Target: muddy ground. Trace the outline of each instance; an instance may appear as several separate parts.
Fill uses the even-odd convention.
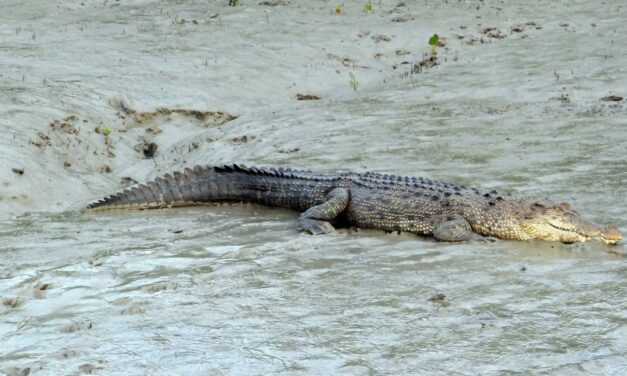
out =
[[[78,211],[92,200],[169,171],[196,164],[244,163],[326,170],[369,170],[427,177],[569,201],[591,220],[627,229],[627,157],[625,19],[627,10],[622,2],[394,1],[243,1],[231,8],[226,1],[75,1],[23,2],[4,0],[0,14],[0,222],[0,372],[9,375],[104,374],[238,374],[623,375],[627,370],[627,293],[625,259],[599,244],[570,245],[514,242],[441,244],[407,235],[346,231],[318,238],[297,233],[294,213],[257,207],[216,207],[128,213],[88,214]],[[434,47],[428,44],[434,33],[440,37]]]

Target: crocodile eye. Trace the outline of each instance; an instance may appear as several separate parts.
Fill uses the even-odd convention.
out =
[[[569,204],[565,202],[564,202],[557,204],[556,208],[560,209],[567,214],[578,215],[580,214]]]
[[[556,205],[561,209],[562,209],[566,211],[570,211],[574,209],[572,207],[569,203],[563,202]]]

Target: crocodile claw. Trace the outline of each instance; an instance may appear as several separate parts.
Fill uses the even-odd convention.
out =
[[[331,233],[335,231],[335,229],[331,223],[324,221],[304,218],[299,220],[301,229],[306,232],[313,235],[318,235]]]

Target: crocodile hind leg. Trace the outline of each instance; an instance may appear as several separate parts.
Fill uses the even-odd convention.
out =
[[[433,226],[433,235],[435,239],[442,241],[457,242],[471,240],[477,238],[479,235],[473,232],[472,228],[466,219],[460,216],[452,216],[444,218]]]
[[[335,188],[327,196],[327,201],[321,204],[311,207],[300,215],[298,220],[301,228],[303,230],[314,235],[330,233],[335,230],[333,226],[329,221],[331,221],[338,217],[347,207],[350,199],[350,195],[348,190],[344,188]]]

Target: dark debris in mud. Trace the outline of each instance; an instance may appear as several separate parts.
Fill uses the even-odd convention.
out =
[[[440,64],[440,62],[437,55],[431,54],[425,54],[422,60],[412,63],[409,61],[404,61],[399,64],[402,65],[411,65],[411,68],[409,72],[405,72],[402,76],[403,79],[411,75],[422,73],[426,70],[434,67]],[[395,64],[392,69],[396,69],[399,67]]]
[[[42,132],[38,132],[35,139],[31,139],[30,143],[35,146],[41,149],[45,149],[47,147],[51,145],[50,137],[46,134]]]
[[[150,159],[154,157],[158,149],[158,145],[156,143],[142,138],[141,142],[134,146],[134,150],[140,154],[144,159]]]
[[[277,150],[278,153],[285,154],[289,154],[299,152],[301,149],[297,147],[295,148],[281,149]]]
[[[98,167],[97,170],[100,173],[111,173],[113,171],[110,165],[105,164]]]
[[[604,97],[603,98],[602,96],[601,101],[612,102],[618,102],[623,101],[624,98],[621,96],[613,95],[609,95]]]
[[[61,120],[56,120],[52,121],[49,125],[52,130],[59,131],[69,134],[74,135],[78,135],[80,131],[74,124],[79,118],[75,115],[71,115]]]
[[[235,137],[231,139],[231,142],[234,144],[246,144],[246,143],[254,141],[256,138],[256,136],[252,136],[244,135],[243,136]]]
[[[281,6],[286,6],[290,4],[291,3],[287,0],[265,0],[260,2],[259,1],[258,5],[263,6],[268,6],[272,7]]]
[[[52,288],[51,284],[47,283],[37,283],[33,288],[33,296],[38,299],[42,299],[45,298],[46,292]]]
[[[415,20],[415,17],[411,15],[407,14],[406,15],[396,16],[391,19],[391,22],[398,23],[402,23],[411,21]]]
[[[456,34],[455,36],[466,44],[469,45],[485,44],[504,39],[516,35],[520,38],[527,38],[530,31],[543,29],[537,23],[533,21],[515,24],[509,27],[509,33],[501,29],[494,26],[483,26],[479,25],[479,30],[475,33]],[[465,24],[458,27],[466,32],[468,28]]]
[[[485,27],[480,30],[481,34],[488,38],[495,39],[504,39],[506,36],[506,34],[502,32],[502,31],[495,27]]]
[[[515,24],[509,27],[509,32],[503,30],[494,26],[483,26],[479,24],[475,32],[468,32],[469,27],[465,25],[460,25],[459,29],[464,31],[464,33],[455,33],[451,35],[465,44],[470,45],[483,44],[503,40],[513,35],[518,35],[518,38],[527,38],[529,30],[538,30],[543,28],[535,22],[531,21],[528,22]],[[410,65],[410,69],[402,74],[400,78],[406,78],[412,75],[424,72],[447,61],[447,52],[449,52],[448,41],[446,37],[439,37],[436,45],[432,46],[433,50],[429,53],[425,53],[420,61],[413,62],[405,61],[392,65],[392,68],[396,70],[400,65]],[[397,56],[411,55],[410,51],[400,49],[395,51]],[[459,58],[455,56],[451,59],[456,62]]]
[[[430,56],[425,56],[422,60],[414,64],[413,64],[411,72],[412,74],[421,73],[426,69],[432,68],[440,64],[438,59],[436,55],[428,55]]]
[[[446,295],[442,293],[438,293],[433,295],[427,300],[435,304],[438,304],[444,306],[448,306],[449,304],[448,300]]]
[[[145,158],[148,159],[153,158],[157,152],[158,146],[156,143],[152,142],[143,145],[142,151]]]
[[[320,100],[321,98],[320,96],[312,94],[302,94],[298,93],[297,95],[296,93],[296,99],[300,101],[313,100]]]

